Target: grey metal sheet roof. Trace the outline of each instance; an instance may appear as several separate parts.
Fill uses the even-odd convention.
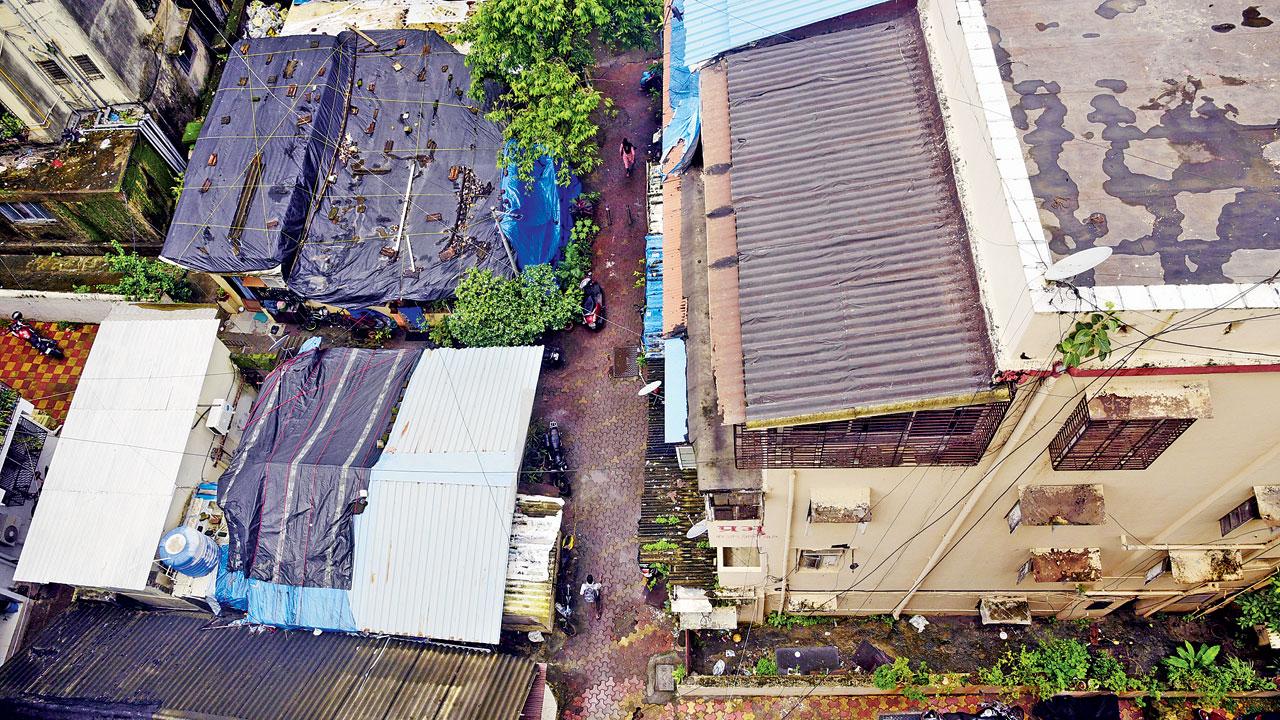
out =
[[[248,627],[215,626],[210,617],[201,613],[132,611],[100,603],[79,603],[43,632],[30,647],[0,668],[0,716],[11,718],[48,717],[55,707],[66,716],[150,717],[251,718],[305,718],[309,720],[408,717],[424,720],[451,718],[514,720],[520,715],[535,676],[535,666],[527,660],[500,654],[465,651],[385,638],[281,631],[253,634]]]
[[[989,390],[994,363],[923,38],[913,6],[906,6],[893,18],[809,38],[741,52],[727,57],[732,148],[732,191],[737,230],[741,316],[748,423],[819,421],[857,408],[901,406]]]

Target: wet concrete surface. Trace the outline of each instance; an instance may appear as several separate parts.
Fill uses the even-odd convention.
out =
[[[988,23],[1050,250],[1057,259],[1089,247],[1109,246],[1115,254],[1095,270],[1075,278],[1082,285],[1128,285],[1254,283],[1280,270],[1280,130],[1274,122],[1280,114],[1272,65],[1265,61],[1280,32],[1269,20],[1270,9],[1178,0],[1153,4],[1139,0],[1109,0],[1099,3],[985,2]]]

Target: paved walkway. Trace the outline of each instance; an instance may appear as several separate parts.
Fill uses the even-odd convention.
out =
[[[55,360],[41,355],[24,341],[7,333],[7,316],[0,337],[0,381],[14,389],[39,410],[51,416],[60,424],[65,421],[72,397],[98,329],[98,325],[88,324],[59,329],[55,323],[36,322],[32,323],[41,333],[57,341],[65,354],[65,360]]]
[[[552,341],[563,345],[568,359],[565,368],[543,374],[535,416],[561,423],[575,490],[567,511],[566,529],[579,537],[579,584],[590,572],[604,584],[604,611],[602,620],[580,616],[579,633],[551,658],[550,675],[566,720],[630,718],[642,702],[648,658],[672,647],[672,629],[659,612],[643,603],[643,587],[638,568],[636,535],[642,489],[646,423],[646,401],[636,395],[641,383],[635,378],[610,378],[614,347],[628,347],[633,355],[640,339],[641,320],[637,305],[643,303],[643,289],[635,287],[634,273],[643,254],[645,228],[643,170],[626,179],[616,151],[625,132],[639,148],[657,127],[648,110],[649,99],[639,90],[639,77],[649,62],[638,53],[619,58],[599,68],[597,86],[613,98],[619,115],[607,123],[604,147],[605,167],[591,178],[587,187],[604,193],[597,222],[605,226],[595,245],[594,273],[604,290],[609,319],[604,330],[593,334],[580,326]]]

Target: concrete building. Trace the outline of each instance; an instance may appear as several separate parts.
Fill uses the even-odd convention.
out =
[[[1268,400],[1280,394],[1280,162],[1279,101],[1257,59],[1267,53],[1264,36],[1227,10],[1188,3],[1064,7],[1041,0],[793,3],[785,13],[766,13],[758,0],[681,4],[668,39],[664,159],[665,334],[688,339],[688,428],[725,598],[738,599],[741,619],[760,619],[769,611],[836,613],[980,613],[992,620],[1023,622],[1032,614],[1071,617],[1105,614],[1133,602],[1140,613],[1208,608],[1267,578],[1278,565],[1280,420]],[[1106,334],[1111,353],[1065,369],[1060,342],[1113,315],[1119,327]]]
[[[177,140],[185,123],[194,117],[198,98],[213,64],[211,45],[219,41],[231,2],[220,0],[20,0],[0,4],[0,104],[24,123],[31,141],[41,143],[56,142],[77,114],[100,115],[100,121],[129,125],[151,118],[168,137]]]

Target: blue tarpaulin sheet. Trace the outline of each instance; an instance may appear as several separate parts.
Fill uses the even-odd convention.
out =
[[[350,606],[348,590],[333,588],[298,587],[245,578],[243,571],[229,571],[227,567],[228,549],[223,545],[216,584],[215,597],[221,606],[247,612],[247,622],[290,629],[304,628],[346,632],[357,631]]]
[[[685,0],[673,0],[672,4],[670,54],[670,75],[668,89],[669,101],[674,114],[671,122],[662,130],[662,167],[671,169],[666,175],[677,174],[687,168],[694,154],[700,133],[701,121],[698,73],[691,71],[685,59],[686,31],[683,15]],[[670,165],[673,151],[678,151],[674,165]]]
[[[582,189],[577,177],[572,177],[566,187],[557,183],[557,168],[547,157],[536,160],[532,182],[519,181],[514,165],[510,167],[501,182],[503,198],[503,214],[499,224],[503,234],[510,243],[520,269],[533,265],[558,262],[569,239],[572,226],[571,205]]]
[[[646,235],[645,268],[645,291],[646,301],[643,316],[643,344],[646,355],[652,357],[661,357],[663,353],[663,318],[662,314],[663,296],[662,234]]]
[[[688,410],[686,387],[686,351],[683,339],[673,338],[666,341],[665,348],[665,387],[663,392],[664,406],[664,443],[682,443],[687,440]]]
[[[789,0],[782,2],[775,0],[695,0],[689,4],[686,13],[683,1],[672,4],[684,15],[682,25],[687,26],[687,48],[682,34],[682,57],[692,66],[698,66],[714,58],[721,53],[773,36],[781,35],[789,39],[786,33],[811,24],[834,18],[885,2],[887,0]]]
[[[290,629],[302,628],[346,632],[353,632],[357,630],[350,606],[348,590],[333,588],[303,587],[291,586],[250,579],[248,583],[247,604],[247,619],[250,623],[269,625]]]

